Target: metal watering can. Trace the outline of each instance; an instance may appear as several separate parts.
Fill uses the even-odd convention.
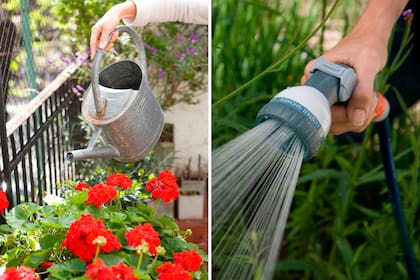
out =
[[[115,31],[125,32],[132,36],[138,49],[139,55],[139,64],[129,60],[122,60],[107,66],[99,74],[100,63],[104,50],[98,49],[94,59],[92,70],[92,82],[83,97],[82,108],[82,115],[87,122],[92,124],[95,128],[87,148],[68,152],[66,156],[67,160],[102,158],[113,158],[122,162],[133,162],[143,159],[156,144],[163,130],[163,112],[152,93],[147,81],[146,57],[143,43],[137,33],[131,28],[127,26],[118,26]],[[100,135],[107,145],[100,147],[94,147]]]

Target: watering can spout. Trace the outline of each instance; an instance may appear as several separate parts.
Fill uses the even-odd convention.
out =
[[[84,149],[74,150],[67,153],[66,158],[68,161],[77,160],[93,159],[98,158],[115,158],[120,156],[120,153],[114,147],[110,146],[104,146],[102,147],[98,147],[91,149],[90,148]]]

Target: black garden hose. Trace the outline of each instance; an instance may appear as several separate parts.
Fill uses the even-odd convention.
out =
[[[409,279],[416,280],[420,279],[417,269],[417,265],[410,239],[408,228],[405,218],[400,195],[396,172],[391,143],[390,123],[387,117],[386,119],[380,122],[376,123],[378,130],[381,154],[385,172],[386,182],[393,211],[394,216],[396,221],[396,225],[400,236],[400,241],[403,248]]]

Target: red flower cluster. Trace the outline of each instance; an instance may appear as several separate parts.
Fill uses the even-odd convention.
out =
[[[85,189],[90,189],[91,186],[85,182],[80,182],[75,186],[75,190],[82,191]]]
[[[153,178],[146,183],[146,190],[152,194],[152,199],[160,198],[164,202],[169,202],[173,199],[176,199],[178,196],[178,185],[176,181],[176,177],[172,173],[170,170],[166,170],[160,173],[159,173],[157,178]]]
[[[160,246],[160,239],[158,233],[154,229],[151,224],[147,223],[143,225],[140,224],[135,228],[127,231],[125,235],[126,235],[128,245],[133,247],[136,248],[144,243],[148,244],[150,254],[152,255],[156,255],[156,247]]]
[[[189,251],[185,251],[180,253],[174,253],[174,260],[176,264],[179,264],[187,270],[190,271],[198,271],[203,261],[201,257],[198,253],[193,250]]]
[[[91,214],[83,214],[80,219],[73,222],[70,227],[65,239],[61,245],[62,248],[66,247],[76,256],[85,261],[91,261],[95,255],[97,247],[98,245],[93,241],[99,237],[103,237],[106,241],[104,245],[100,247],[100,251],[108,253],[113,250],[121,249],[121,245],[114,234],[111,231],[106,229],[104,223],[100,220],[95,220]]]
[[[88,194],[88,198],[86,202],[86,204],[93,204],[97,207],[99,207],[105,203],[110,201],[114,199],[117,195],[117,192],[113,186],[111,186],[101,183],[98,184],[90,188]]]
[[[165,262],[155,270],[159,273],[159,280],[173,280],[171,279],[188,280],[193,279],[189,272],[189,271],[194,272],[199,270],[201,265],[203,261],[201,257],[198,253],[193,250],[189,251],[185,251],[180,253],[174,253],[174,257],[175,265],[170,262]]]
[[[102,260],[98,258],[94,263],[88,265],[86,270],[85,276],[93,280],[138,280],[135,276],[132,268],[127,266],[122,263],[113,266],[107,267]]]
[[[179,264],[171,264],[173,263],[166,261],[168,262],[164,262],[161,266],[157,267],[156,272],[158,272],[158,276],[159,280],[193,280],[193,278],[190,273],[186,270]]]
[[[113,173],[115,174],[110,174],[106,180],[106,184],[112,186],[118,186],[124,189],[126,189],[130,188],[132,183],[130,179],[126,174],[118,173]]]
[[[6,193],[2,190],[0,190],[0,214],[4,214],[4,210],[9,207],[9,201],[7,199]]]
[[[97,208],[104,204],[114,199],[117,195],[117,191],[114,187],[118,186],[124,189],[127,189],[131,187],[131,181],[129,177],[125,174],[119,173],[109,174],[105,184],[100,183],[92,187],[85,182],[80,182],[75,186],[75,190],[82,191],[85,189],[88,189],[88,198],[85,204],[94,204]]]
[[[37,280],[40,278],[34,273],[36,272],[32,269],[24,266],[19,266],[21,267],[15,268],[16,267],[7,268],[4,273],[0,276],[0,280]]]

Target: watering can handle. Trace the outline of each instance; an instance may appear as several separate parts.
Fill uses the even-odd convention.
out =
[[[94,99],[95,107],[97,115],[103,115],[105,110],[105,101],[101,100],[99,88],[99,81],[100,61],[105,51],[102,49],[98,48],[96,54],[94,58],[91,75],[92,85],[92,90]],[[115,31],[128,33],[133,39],[137,47],[139,54],[139,63],[142,73],[144,79],[147,79],[147,70],[146,55],[144,45],[141,39],[137,33],[134,29],[128,26],[120,25],[114,31],[109,34],[108,39],[107,46],[111,39],[112,35]]]

